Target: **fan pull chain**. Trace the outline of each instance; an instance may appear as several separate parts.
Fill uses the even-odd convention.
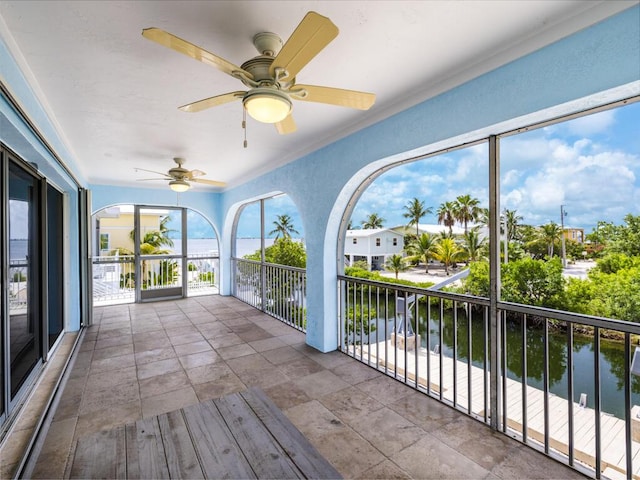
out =
[[[242,127],[244,131],[244,140],[243,144],[244,148],[247,148],[248,145],[247,140],[247,134],[246,129],[247,131],[246,124],[246,111],[243,107],[243,116]]]

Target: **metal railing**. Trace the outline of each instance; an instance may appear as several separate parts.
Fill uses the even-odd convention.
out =
[[[107,305],[117,303],[122,303],[133,302],[135,299],[135,268],[133,255],[119,255],[115,256],[106,256],[94,257],[92,261],[93,289],[93,299],[94,305]]]
[[[29,265],[26,258],[22,259],[14,259],[10,260],[9,271],[9,309],[11,314],[25,313],[27,310],[28,296]]]
[[[136,282],[135,273],[135,255],[118,255],[93,257],[93,297],[94,305],[106,305],[120,303],[131,303],[135,301]],[[181,287],[183,283],[182,264],[184,260],[181,255],[148,255],[140,257],[140,273],[142,281],[140,288],[145,291],[159,291],[163,289]],[[191,254],[186,257],[187,265],[187,296],[214,294],[219,292],[217,273],[219,269],[219,256],[210,254]]]
[[[182,257],[178,255],[145,255],[140,257],[140,265],[142,281],[141,286],[142,290],[155,290],[173,287],[180,287],[182,284]]]
[[[251,260],[232,258],[234,276],[233,287],[233,295],[242,301],[264,312],[301,331],[306,332],[306,269],[266,263]]]
[[[497,303],[497,330],[491,332],[490,299],[397,285],[339,275],[340,320],[339,346],[343,352],[468,415],[487,424],[491,424],[491,414],[496,415],[500,431],[580,471],[596,478],[622,476],[640,479],[640,462],[632,460],[640,451],[640,419],[635,414],[640,404],[640,382],[631,373],[631,335],[640,335],[640,324],[502,302]],[[497,383],[492,384],[490,355],[493,339],[499,339],[500,367]],[[617,359],[615,364],[604,357],[605,345],[609,356]],[[615,336],[616,342],[605,340]]]
[[[192,296],[219,293],[219,279],[216,272],[219,272],[219,259],[218,255],[202,254],[193,254],[187,256],[187,295]]]

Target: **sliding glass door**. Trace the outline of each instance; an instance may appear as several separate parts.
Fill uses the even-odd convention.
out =
[[[33,369],[42,360],[42,350],[41,293],[40,289],[41,269],[41,205],[39,179],[11,161],[9,165],[8,211],[9,237],[9,319],[7,333],[10,370],[9,388],[11,401],[13,400]]]
[[[64,331],[65,293],[65,253],[64,240],[65,222],[65,195],[39,175],[37,168],[23,161],[0,145],[0,268],[0,314],[0,427],[14,410],[20,405],[52,349]]]

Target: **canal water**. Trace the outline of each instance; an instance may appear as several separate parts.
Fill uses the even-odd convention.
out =
[[[625,403],[624,398],[624,343],[601,339],[599,353],[601,410],[624,420]],[[579,402],[581,394],[587,394],[587,407],[595,408],[595,390],[594,367],[595,361],[593,336],[573,334],[573,375],[574,401]],[[420,303],[418,329],[423,347],[432,351],[440,342],[441,322],[443,340],[441,350],[446,357],[453,358],[454,330],[454,315],[452,310],[444,310],[443,319],[440,323],[440,309],[432,306],[429,323],[427,322],[426,305]],[[568,351],[566,331],[550,328],[548,335],[548,370],[549,392],[566,399],[568,395],[568,381],[567,368]],[[527,365],[527,384],[543,390],[544,374],[544,329],[528,322],[526,333]],[[520,319],[507,321],[506,340],[508,377],[518,381],[522,380],[522,328]],[[472,313],[471,330],[471,356],[473,365],[482,368],[485,360],[484,343],[485,328],[481,312]],[[376,313],[375,329],[370,332],[371,342],[382,341],[397,327],[397,320],[394,324],[395,306],[390,298],[389,305],[389,321],[385,329],[384,300],[379,303]],[[467,363],[468,353],[468,320],[465,310],[458,310],[457,321],[457,340],[456,359]],[[632,405],[640,405],[640,379],[632,374]],[[427,323],[429,330],[429,345],[425,344]],[[360,330],[357,322],[356,333]],[[364,334],[363,341],[368,342]]]

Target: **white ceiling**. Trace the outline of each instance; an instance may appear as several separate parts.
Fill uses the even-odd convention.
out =
[[[186,167],[207,171],[207,177],[234,185],[272,169],[518,57],[638,3],[634,1],[555,0],[435,1],[0,1],[0,35],[11,50],[89,182],[97,184],[135,185],[136,178],[149,178],[149,174],[135,173],[134,167],[165,171],[173,166],[172,156],[187,157]],[[299,73],[296,82],[365,91],[377,94],[376,104],[367,112],[308,102],[294,102],[294,115],[299,131],[289,135],[278,135],[274,127],[248,119],[248,149],[243,148],[242,109],[240,101],[196,113],[182,113],[176,107],[203,98],[245,88],[237,79],[143,38],[141,30],[155,25],[239,65],[258,53],[251,42],[255,32],[276,31],[285,41],[310,9],[330,18],[340,30],[340,35]],[[162,183],[148,182],[145,186],[167,187]]]

